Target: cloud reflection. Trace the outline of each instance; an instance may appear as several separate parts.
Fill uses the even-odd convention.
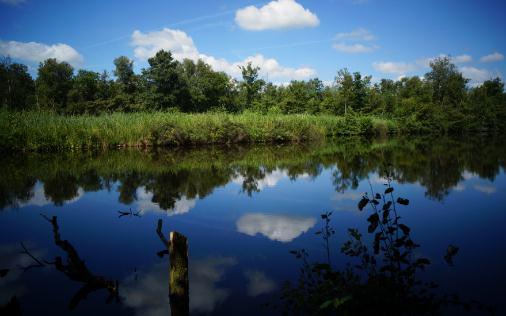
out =
[[[256,270],[245,270],[244,274],[247,280],[247,291],[248,295],[253,297],[269,293],[276,289],[276,285],[274,281],[267,277],[264,272]]]
[[[168,264],[167,262],[154,265],[151,270],[132,275],[126,278],[122,285],[120,293],[124,301],[125,305],[135,309],[136,315],[157,316],[165,315],[170,315],[170,306],[168,294],[169,279]],[[221,281],[226,269],[236,264],[236,259],[229,257],[211,257],[204,259],[190,261],[189,268],[190,312],[208,313],[212,312],[217,305],[225,301],[230,294],[228,289],[218,287],[217,283]]]
[[[250,236],[254,236],[259,233],[272,240],[283,242],[290,242],[302,234],[306,232],[315,225],[316,221],[314,218],[306,217],[283,215],[276,215],[257,213],[252,213],[241,216],[236,223],[237,230],[242,233],[246,234]]]
[[[159,204],[152,202],[153,196],[152,192],[147,191],[145,187],[141,187],[137,189],[136,194],[137,199],[135,204],[137,209],[143,214],[150,212],[159,213],[163,213],[169,215],[176,215],[183,214],[188,212],[195,207],[196,203],[196,199],[189,199],[185,196],[183,196],[178,200],[174,203],[174,207],[170,209],[166,210],[160,208]]]

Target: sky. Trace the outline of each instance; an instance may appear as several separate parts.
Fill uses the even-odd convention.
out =
[[[427,72],[430,60],[439,56],[450,56],[463,74],[471,80],[470,85],[478,85],[485,80],[506,75],[506,43],[504,33],[506,29],[506,1],[476,0],[284,0],[265,1],[247,0],[184,0],[147,0],[143,1],[123,0],[0,0],[0,55],[9,56],[15,61],[28,65],[31,74],[35,76],[38,63],[50,57],[68,62],[77,69],[82,68],[97,71],[112,71],[114,58],[123,55],[133,59],[136,72],[148,66],[147,59],[161,49],[171,50],[176,59],[202,59],[218,71],[225,71],[233,77],[240,77],[239,66],[250,62],[261,67],[261,78],[277,83],[285,83],[291,80],[305,80],[316,77],[330,84],[341,67],[371,76],[374,83],[383,78],[398,79],[404,76],[423,75]]]

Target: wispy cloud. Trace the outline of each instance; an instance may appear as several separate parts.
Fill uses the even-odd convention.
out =
[[[375,36],[368,30],[364,28],[358,28],[350,32],[345,32],[337,33],[335,37],[336,40],[356,40],[367,41],[371,41],[375,39]]]
[[[338,51],[346,53],[367,53],[375,51],[378,47],[376,46],[367,46],[359,43],[351,44],[341,43],[337,43],[333,45],[333,48],[337,50]]]

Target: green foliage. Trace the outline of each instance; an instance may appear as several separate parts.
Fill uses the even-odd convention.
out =
[[[25,65],[17,63],[12,63],[9,58],[4,58],[0,60],[0,106],[12,110],[24,110],[33,107],[35,100],[35,88],[34,81],[28,73],[28,69]]]
[[[4,109],[12,110],[41,109],[68,115],[98,115],[119,112],[149,112],[178,110],[187,113],[256,113],[264,115],[289,114],[328,116],[341,116],[334,119],[335,126],[326,126],[327,118],[322,119],[318,128],[305,129],[303,133],[287,132],[284,125],[277,131],[272,131],[267,138],[273,141],[303,140],[312,138],[319,127],[327,130],[326,134],[337,135],[376,134],[385,135],[393,132],[427,134],[449,134],[478,132],[491,134],[500,132],[506,128],[506,96],[503,82],[498,78],[486,81],[480,86],[468,87],[468,82],[448,57],[437,58],[430,63],[431,69],[423,79],[416,76],[395,80],[383,79],[372,85],[370,76],[364,76],[358,72],[351,73],[346,69],[339,70],[333,83],[326,85],[317,77],[306,81],[295,80],[286,85],[267,83],[259,78],[260,70],[251,63],[239,67],[242,75],[242,80],[233,79],[223,72],[214,71],[210,65],[201,60],[175,60],[170,52],[161,50],[148,60],[149,66],[139,75],[134,73],[132,60],[122,55],[114,60],[116,81],[109,79],[108,75],[80,69],[74,77],[72,66],[49,59],[40,64],[34,92],[34,84],[24,65],[13,63],[7,58],[0,63],[0,102]],[[225,137],[224,142],[232,141]]]
[[[66,111],[68,94],[72,87],[73,75],[73,69],[71,65],[65,62],[59,62],[55,59],[47,59],[47,60],[39,64],[38,75],[36,82],[36,88],[38,104],[38,108],[62,112]]]

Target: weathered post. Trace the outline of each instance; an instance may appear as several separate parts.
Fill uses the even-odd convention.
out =
[[[171,308],[171,315],[176,316],[189,315],[189,290],[188,267],[188,245],[187,238],[183,235],[175,231],[170,233],[169,253],[170,261],[169,284],[169,296]]]

